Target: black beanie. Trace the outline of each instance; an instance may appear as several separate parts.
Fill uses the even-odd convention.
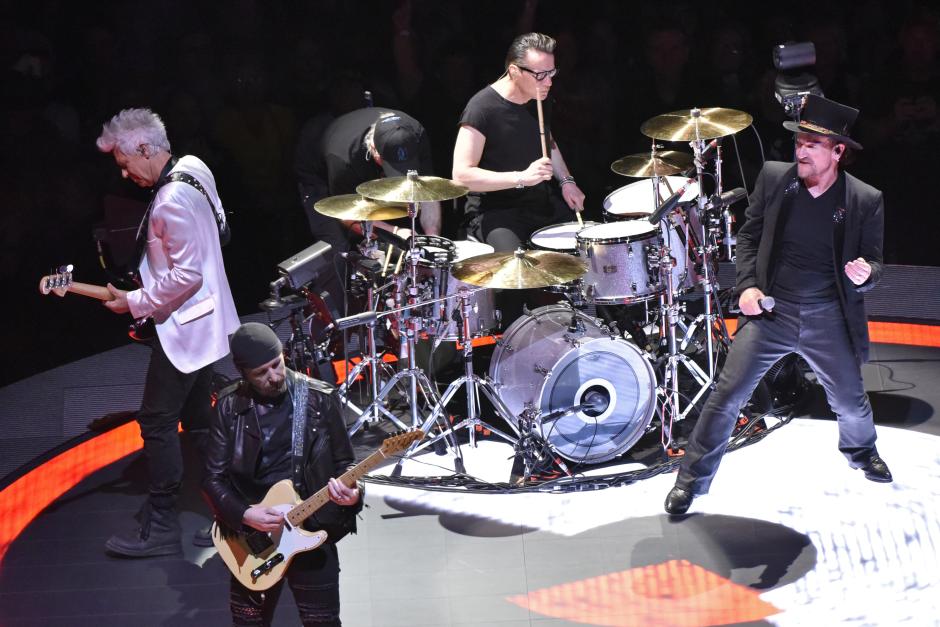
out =
[[[272,329],[265,324],[254,322],[249,322],[240,326],[232,336],[230,342],[230,347],[233,360],[236,366],[243,370],[250,370],[270,362],[283,353],[282,343]]]

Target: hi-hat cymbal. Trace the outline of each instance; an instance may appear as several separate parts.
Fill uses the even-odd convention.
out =
[[[417,176],[410,178],[406,176],[377,179],[360,184],[355,191],[365,197],[376,201],[406,203],[411,203],[449,200],[463,196],[468,192],[468,188],[457,184],[448,179],[429,176]]]
[[[314,204],[314,208],[317,212],[327,216],[343,220],[371,221],[378,220],[389,220],[408,216],[407,206],[401,204],[397,205],[385,202],[376,202],[363,197],[358,194],[345,194],[324,198]]]
[[[550,251],[518,249],[514,252],[502,252],[480,255],[456,263],[452,270],[452,275],[459,280],[472,285],[491,288],[516,289],[538,288],[567,283],[585,274],[587,269],[585,263],[576,257],[567,254]]]
[[[683,172],[692,167],[693,157],[686,153],[675,151],[662,151],[653,156],[648,153],[641,153],[629,155],[621,158],[611,164],[611,170],[619,175],[631,177],[669,176]]]
[[[696,133],[696,119],[692,115],[692,110],[680,110],[656,116],[644,122],[639,129],[643,135],[654,139],[672,141],[691,141],[696,139],[707,140],[734,134],[748,127],[752,122],[752,116],[745,112],[723,108],[705,108],[699,110],[700,114],[697,119],[698,133]]]

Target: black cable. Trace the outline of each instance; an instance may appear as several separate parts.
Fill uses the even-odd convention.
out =
[[[537,484],[520,486],[508,483],[492,483],[467,475],[455,475],[447,477],[385,477],[367,476],[365,480],[380,485],[420,488],[424,490],[449,492],[458,491],[462,493],[520,493],[543,492],[562,493],[578,491],[602,489],[635,483],[674,470],[681,461],[681,456],[644,469],[614,473],[610,475],[574,476],[563,476]],[[792,405],[781,407],[764,413],[755,418],[730,441],[726,451],[737,450],[760,441],[776,430],[788,424],[793,418]],[[760,432],[748,435],[751,430],[763,419],[770,416],[777,416],[783,413],[789,414],[781,422]],[[419,461],[416,457],[411,460]]]

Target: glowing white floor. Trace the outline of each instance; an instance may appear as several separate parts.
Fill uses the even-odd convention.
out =
[[[641,624],[622,613],[592,618],[598,623],[547,616],[518,602],[518,596],[556,584],[637,566],[617,551],[630,541],[639,544],[657,536],[667,541],[671,531],[691,522],[669,521],[662,511],[663,500],[675,477],[668,474],[623,487],[569,494],[468,494],[368,485],[367,509],[359,533],[341,542],[343,619],[345,625],[516,625]],[[760,599],[780,610],[757,624],[792,625],[940,625],[940,438],[903,429],[879,428],[879,451],[892,469],[896,482],[887,485],[868,482],[859,471],[850,469],[836,447],[836,424],[831,421],[800,419],[726,458],[709,494],[696,500],[690,512],[710,516],[722,515],[778,525],[809,537],[812,546],[795,559],[792,571],[809,560],[810,566],[794,580],[760,593]],[[511,448],[488,440],[475,449],[463,449],[468,473],[489,480],[504,481],[508,478]],[[671,559],[682,560],[711,550],[709,536],[696,537],[696,543],[678,542],[666,551]],[[449,474],[416,460],[407,462],[404,475]],[[758,580],[761,573],[731,569],[730,578],[743,582]],[[431,455],[425,459],[452,469],[451,458]],[[684,623],[664,619],[660,624],[709,624],[687,617]],[[616,599],[598,598],[597,603],[616,605]],[[753,542],[756,548],[762,543],[759,527]]]

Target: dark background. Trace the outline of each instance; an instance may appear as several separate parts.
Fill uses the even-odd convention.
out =
[[[92,232],[96,224],[132,221],[149,196],[121,177],[110,156],[97,152],[94,143],[103,123],[121,108],[148,106],[163,116],[175,154],[196,154],[212,167],[225,208],[232,212],[233,243],[225,249],[226,265],[240,314],[254,312],[279,261],[313,242],[297,194],[293,163],[298,141],[313,141],[333,117],[364,105],[363,90],[372,91],[375,104],[403,109],[425,124],[433,144],[436,175],[448,177],[457,118],[469,96],[501,75],[506,48],[514,35],[534,29],[557,37],[554,134],[596,217],[606,193],[631,181],[611,174],[609,164],[621,156],[650,149],[638,128],[650,116],[684,108],[718,106],[747,110],[756,123],[726,143],[726,186],[751,185],[762,158],[758,133],[767,159],[788,159],[793,143],[780,124],[786,118],[773,97],[772,46],[789,41],[814,41],[817,49],[816,73],[827,96],[862,109],[854,135],[866,146],[848,170],[886,192],[886,262],[940,266],[936,185],[940,127],[937,14],[930,4],[881,0],[778,3],[470,0],[261,2],[101,0],[96,2],[36,1],[0,1],[0,268],[6,296],[3,308],[1,385],[125,342],[123,321],[90,299],[41,297],[35,288],[39,278],[61,263],[76,264],[76,281],[102,284],[109,279],[98,263]],[[459,213],[447,208],[444,231],[453,234],[459,226]]]

